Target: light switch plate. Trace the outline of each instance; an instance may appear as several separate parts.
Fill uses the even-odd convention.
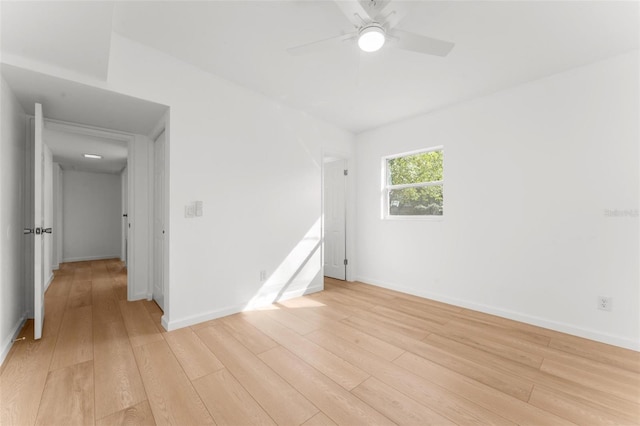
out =
[[[196,204],[192,203],[185,206],[185,218],[193,218],[195,214],[195,205]]]
[[[195,204],[195,216],[198,217],[202,216],[203,214],[203,201],[196,201]]]

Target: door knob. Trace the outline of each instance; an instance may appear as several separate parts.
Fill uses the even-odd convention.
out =
[[[52,228],[50,227],[48,228],[42,228],[42,233],[45,233],[52,234]]]
[[[24,228],[23,230],[23,234],[30,234],[34,233],[34,229],[32,228]]]

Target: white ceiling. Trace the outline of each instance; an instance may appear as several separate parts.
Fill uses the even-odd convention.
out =
[[[7,82],[18,99],[25,112],[30,115],[34,115],[34,106],[36,102],[42,104],[45,118],[82,124],[95,127],[145,135],[149,134],[167,110],[167,106],[62,79],[1,63],[0,68],[2,76]]]
[[[94,77],[106,79],[108,65],[114,2],[61,2],[55,1],[26,3],[18,1],[2,1],[0,6],[2,14],[1,28],[2,52],[43,62]]]
[[[126,2],[116,4],[113,21],[115,32],[165,52],[213,73],[299,108],[356,133],[368,129],[522,83],[634,49],[639,47],[638,2],[584,1],[412,1],[402,5],[409,11],[397,28],[454,42],[456,46],[446,59],[387,48],[375,53],[361,53],[354,43],[346,42],[339,48],[299,57],[290,57],[285,48],[328,38],[354,29],[334,1],[214,1],[210,2]]]
[[[64,170],[89,171],[103,173],[120,173],[126,165],[128,152],[127,142],[98,136],[47,128],[47,122],[45,126],[44,138],[53,155],[53,161],[59,163]],[[103,159],[90,159],[82,157],[84,153],[101,155]]]
[[[287,48],[352,31],[353,27],[333,0],[270,1],[233,1],[50,2],[2,2],[2,51],[98,77],[103,75],[109,51],[105,43],[112,31],[167,53],[212,73],[271,97],[356,133],[419,114],[429,112],[466,100],[639,48],[639,2],[633,1],[412,1],[402,5],[410,10],[397,28],[454,42],[456,46],[448,57],[440,58],[385,47],[377,53],[361,53],[351,41],[335,49],[297,57],[287,55]],[[41,16],[38,25],[29,22],[33,15]]]
[[[166,112],[166,106],[39,73],[1,63],[0,71],[14,93],[26,114],[34,116],[35,102],[43,104],[43,112],[46,119],[59,122],[74,123],[101,129],[136,134],[149,135]],[[104,173],[118,173],[127,165],[128,144],[120,137],[103,137],[91,135],[95,132],[77,130],[70,132],[63,126],[58,125],[52,130],[50,121],[45,128],[44,141],[53,153],[53,159],[61,165],[64,170],[77,170]],[[99,160],[86,159],[82,156],[85,152],[104,156]]]

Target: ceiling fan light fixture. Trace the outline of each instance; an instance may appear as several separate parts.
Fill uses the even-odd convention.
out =
[[[359,33],[358,38],[358,45],[361,50],[365,52],[374,52],[379,50],[384,44],[386,40],[386,36],[384,28],[380,25],[376,23],[373,23],[362,28]]]

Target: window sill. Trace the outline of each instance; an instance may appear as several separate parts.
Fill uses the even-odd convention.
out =
[[[416,221],[437,222],[441,222],[444,220],[444,216],[421,216],[399,215],[395,216],[388,215],[390,216],[384,216],[381,220],[398,221]]]

